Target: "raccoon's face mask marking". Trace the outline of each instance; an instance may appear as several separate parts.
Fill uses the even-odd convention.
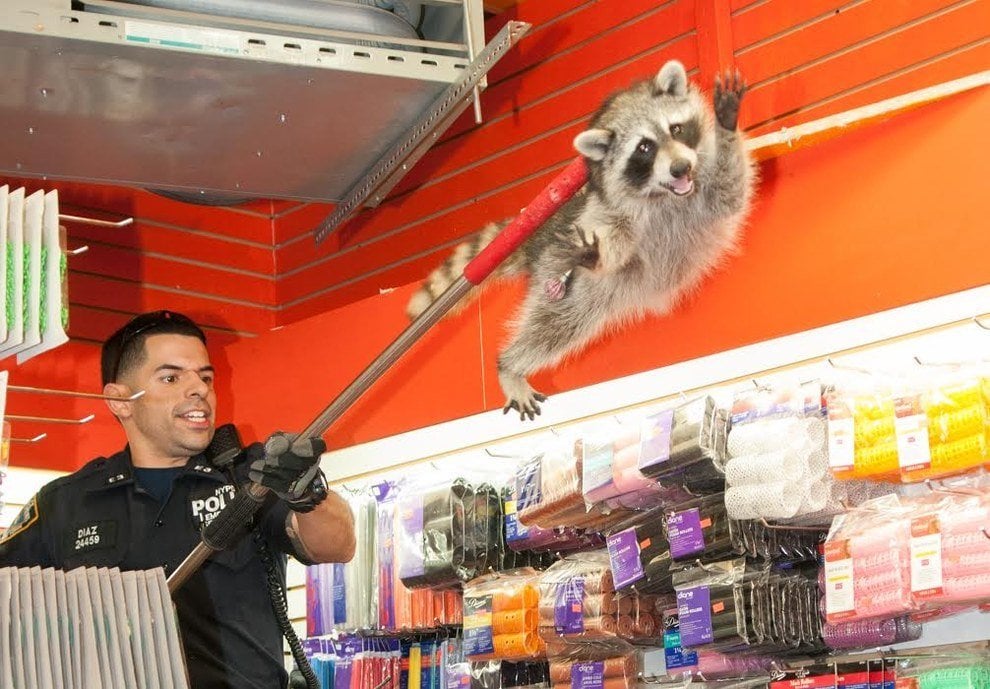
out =
[[[621,150],[623,161],[621,168],[621,178],[628,191],[632,191],[636,196],[649,197],[670,193],[676,196],[687,196],[695,190],[694,173],[697,163],[697,154],[692,148],[679,139],[685,135],[685,125],[671,125],[666,131],[658,131],[656,136],[648,134],[634,135]]]

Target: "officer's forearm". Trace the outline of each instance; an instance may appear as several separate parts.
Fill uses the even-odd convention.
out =
[[[291,513],[290,536],[299,541],[305,552],[299,553],[314,562],[349,562],[355,553],[355,538],[353,516],[348,505],[340,496],[330,491],[326,499],[311,511],[306,513]]]

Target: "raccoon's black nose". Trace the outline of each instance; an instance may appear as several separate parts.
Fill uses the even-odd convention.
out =
[[[679,179],[688,174],[691,170],[691,162],[685,159],[679,159],[672,162],[670,168],[670,173],[675,179]]]

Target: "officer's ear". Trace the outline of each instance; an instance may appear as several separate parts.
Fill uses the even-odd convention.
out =
[[[133,394],[129,386],[119,383],[109,383],[104,386],[103,394],[108,397],[122,398],[120,401],[114,400],[106,400],[106,403],[111,412],[120,420],[128,418],[133,414],[133,401],[124,401]]]

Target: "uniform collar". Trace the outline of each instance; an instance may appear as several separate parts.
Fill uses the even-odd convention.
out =
[[[89,492],[97,492],[134,484],[133,471],[134,467],[132,462],[129,445],[106,460],[99,474],[101,478],[94,485]],[[225,476],[205,458],[202,453],[189,458],[178,478],[191,475],[222,483],[226,482]]]

